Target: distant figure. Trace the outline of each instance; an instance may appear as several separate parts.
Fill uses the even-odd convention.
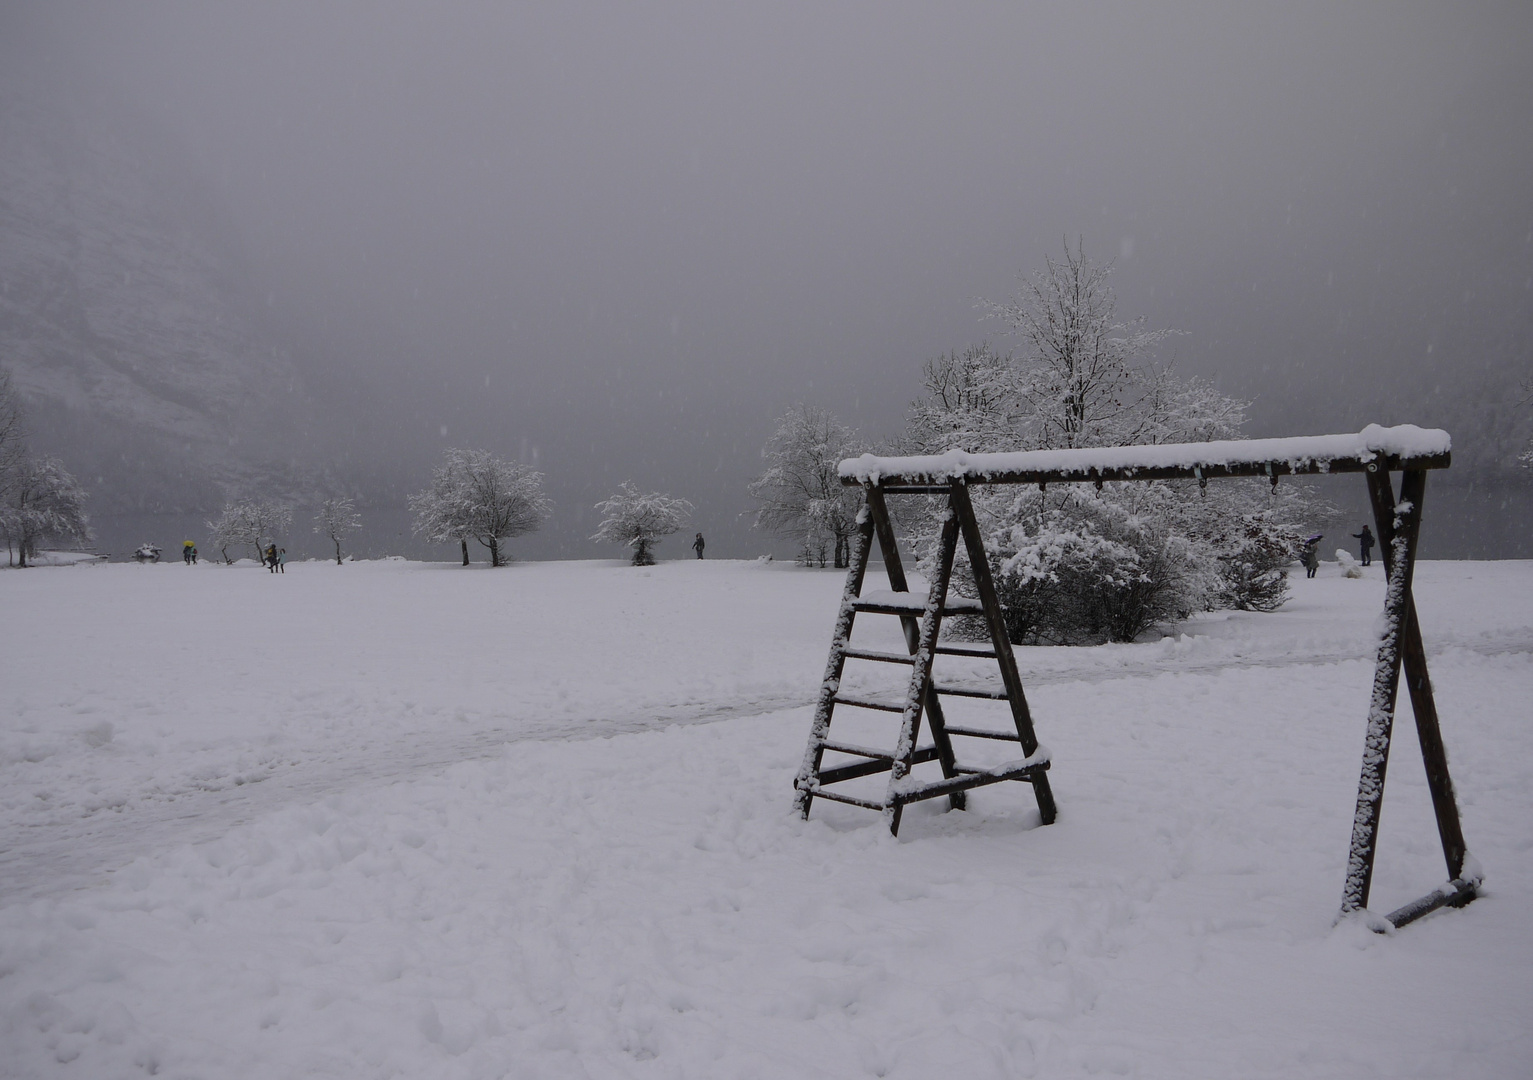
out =
[[[193,541],[188,540],[183,542],[183,561],[185,565],[190,565],[194,562],[195,546]]]
[[[279,548],[275,557],[275,567],[276,571],[285,574],[285,564],[287,560],[287,556],[285,548]]]
[[[702,534],[698,532],[692,545],[693,548],[696,552],[698,560],[704,559],[704,552],[705,542]]]
[[[1314,578],[1318,569],[1319,558],[1318,553],[1318,542],[1322,537],[1319,533],[1306,539],[1301,555],[1302,562],[1306,570],[1306,578]]]
[[[1359,534],[1349,534],[1360,541],[1360,564],[1365,567],[1371,565],[1371,551],[1375,544],[1375,539],[1366,523]]]
[[[195,545],[193,545],[190,550],[190,561],[192,565],[196,565],[198,561],[198,551]]]
[[[276,573],[278,564],[277,559],[277,550],[275,544],[270,544],[265,550],[263,554],[263,561],[267,567],[270,573]]]

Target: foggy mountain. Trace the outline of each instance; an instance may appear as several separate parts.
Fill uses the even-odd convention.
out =
[[[12,93],[0,99],[0,363],[10,370],[26,402],[35,449],[61,456],[92,493],[91,510],[99,519],[127,513],[192,514],[215,511],[225,491],[251,487],[290,491],[312,486],[312,463],[300,437],[308,427],[309,405],[289,354],[262,330],[232,231],[174,143],[127,110],[33,101]]]
[[[103,547],[181,539],[231,491],[257,487],[297,500],[343,490],[364,504],[359,554],[427,553],[411,539],[405,505],[449,446],[475,446],[543,469],[554,517],[512,547],[517,557],[599,557],[592,506],[626,480],[693,501],[712,556],[749,556],[794,546],[750,531],[747,484],[776,417],[800,400],[827,408],[875,442],[898,435],[926,359],[982,341],[1012,348],[980,315],[1068,240],[1115,264],[1120,314],[1176,330],[1176,369],[1251,401],[1251,436],[1356,430],[1368,422],[1445,426],[1455,438],[1454,468],[1434,481],[1422,545],[1429,556],[1533,556],[1533,498],[1518,454],[1532,434],[1533,232],[1525,181],[1533,167],[1533,9],[1524,4],[1136,5],[1120,8],[939,8],[901,3],[609,9],[570,4],[389,6],[272,1],[259,6],[59,1],[0,8],[0,353],[28,398],[38,448],[60,454],[88,488]],[[1336,483],[1325,494],[1361,513],[1361,494]]]

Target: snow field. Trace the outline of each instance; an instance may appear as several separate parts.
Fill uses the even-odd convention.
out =
[[[1528,732],[1533,565],[1423,564],[1417,597],[1470,846],[1489,874],[1485,898],[1385,938],[1332,919],[1339,900],[1371,669],[1365,654],[1382,587],[1326,567],[1280,614],[1201,619],[1167,642],[1093,650],[1025,650],[1021,662],[1062,813],[1042,829],[1028,788],[1010,783],[970,793],[971,812],[946,815],[937,801],[910,807],[898,841],[868,812],[818,802],[807,824],[788,812],[809,718],[806,702],[822,670],[840,577],[742,564],[675,564],[645,572],[599,564],[543,564],[477,574],[408,565],[291,566],[287,582],[240,570],[155,579],[168,568],[77,568],[0,576],[6,601],[36,605],[40,634],[0,662],[7,745],[53,749],[5,760],[0,944],[0,1076],[774,1077],[779,1076],[1522,1077],[1532,1068],[1533,938],[1525,920],[1533,884],[1533,733]],[[1443,869],[1407,708],[1401,709],[1383,815],[1373,907],[1385,911],[1440,882]],[[231,612],[251,636],[189,669],[176,648],[131,662],[108,647],[136,627]],[[241,727],[280,761],[261,783],[168,793],[164,781],[239,763]],[[114,809],[95,809],[73,786],[95,781],[119,793]],[[862,617],[858,634],[893,642],[895,621]],[[340,709],[358,676],[365,664],[370,705]],[[708,702],[711,698],[730,719],[698,725]],[[594,669],[567,641],[596,642]],[[115,734],[94,743],[80,733],[106,721]],[[44,811],[21,796],[52,791]]]

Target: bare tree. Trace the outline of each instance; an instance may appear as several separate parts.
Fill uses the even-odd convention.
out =
[[[29,559],[35,556],[38,544],[45,540],[86,542],[91,535],[84,507],[85,493],[57,458],[23,458],[11,466],[0,509],[0,531],[5,534],[8,550],[13,544],[19,556],[18,565],[26,568]]]
[[[415,515],[414,531],[435,543],[459,542],[462,546],[464,566],[468,564],[467,539],[474,538],[490,551],[492,566],[499,567],[504,563],[500,542],[536,530],[548,514],[551,506],[542,492],[542,474],[520,463],[499,460],[486,451],[449,449],[441,466],[436,470],[431,487],[411,498],[408,504]]]
[[[751,495],[762,502],[755,516],[755,527],[802,540],[805,551],[822,551],[828,538],[834,542],[834,565],[841,568],[849,564],[851,535],[855,532],[861,492],[841,485],[838,470],[839,460],[863,452],[865,444],[826,410],[800,403],[779,419],[777,428],[762,453],[769,463],[768,469],[748,486]]]
[[[210,532],[212,545],[219,549],[226,563],[234,562],[228,552],[228,547],[242,544],[251,546],[257,561],[264,561],[264,546],[276,543],[278,535],[287,531],[291,526],[292,512],[290,507],[274,500],[262,498],[238,498],[226,503],[218,519],[204,523]]]
[[[341,545],[345,537],[361,528],[361,519],[351,499],[343,497],[325,499],[320,505],[314,519],[314,531],[329,538],[334,543],[337,565],[343,563]]]
[[[686,500],[672,498],[664,494],[639,492],[629,482],[623,482],[618,492],[595,506],[605,516],[592,540],[621,544],[634,548],[632,563],[636,566],[654,565],[654,559],[651,549],[658,540],[679,530],[686,521],[693,505]]]
[[[1078,241],[1075,251],[1066,244],[1063,262],[1046,257],[1045,268],[1022,280],[1018,297],[1010,303],[989,305],[992,316],[1005,322],[1023,343],[1023,352],[1003,367],[1004,383],[996,388],[1022,414],[1027,448],[1059,448],[1155,442],[1153,410],[1145,408],[1152,370],[1145,357],[1173,331],[1146,329],[1144,318],[1121,322],[1116,315],[1116,298],[1108,282],[1113,264],[1094,264]]]

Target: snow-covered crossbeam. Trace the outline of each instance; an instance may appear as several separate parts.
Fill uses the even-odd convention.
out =
[[[940,455],[882,457],[870,454],[843,460],[838,469],[843,484],[891,486],[947,484],[959,479],[974,483],[1026,483],[1266,476],[1365,471],[1372,464],[1389,470],[1446,468],[1450,464],[1451,442],[1447,431],[1404,425],[1387,427],[1371,424],[1359,433],[1281,438],[1095,448],[971,454],[956,450]]]

